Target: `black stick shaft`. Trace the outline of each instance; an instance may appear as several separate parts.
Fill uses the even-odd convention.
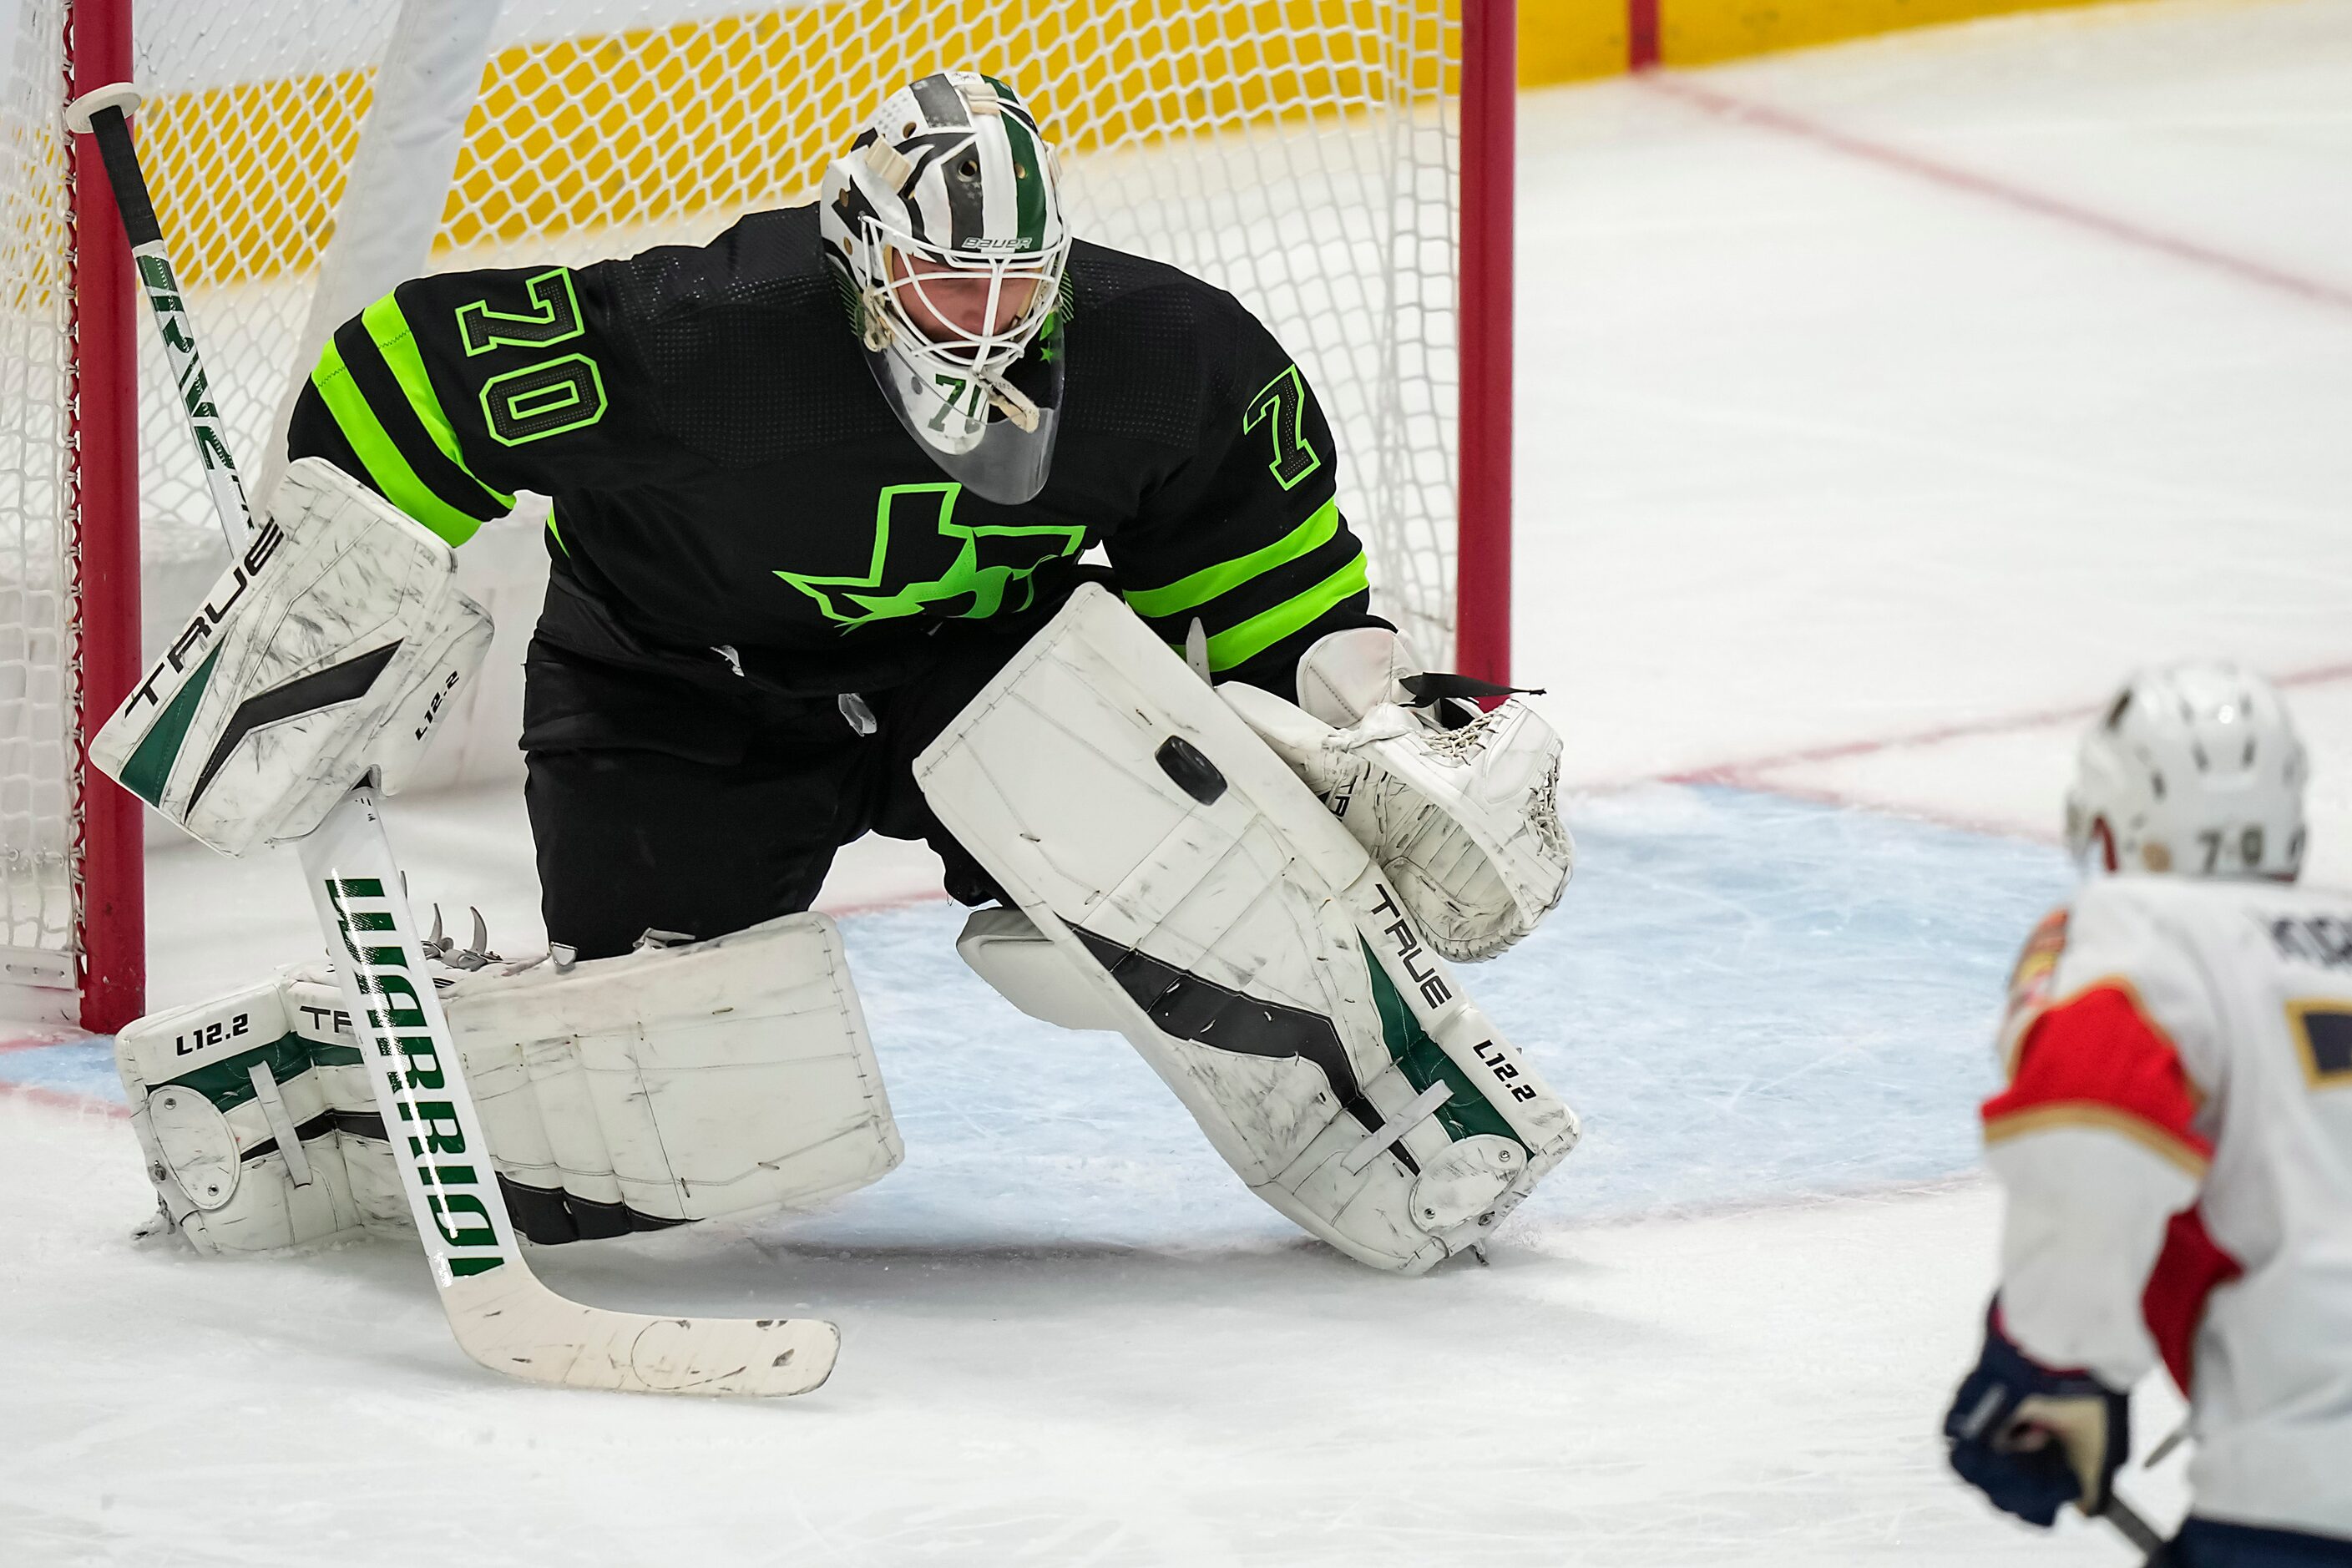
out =
[[[90,121],[129,243],[133,249],[162,240],[160,226],[125,116],[120,107],[106,107],[92,114]]]
[[[124,112],[120,106],[107,106],[89,115],[90,133],[96,138],[142,287],[156,321],[186,422],[224,536],[233,555],[244,552],[252,529],[250,508],[227,444],[225,422],[212,396],[185,303],[163,242],[160,226]]]
[[[2100,1514],[2151,1562],[2158,1561],[2166,1545],[2164,1540],[2137,1510],[2111,1492],[2106,1504]]]

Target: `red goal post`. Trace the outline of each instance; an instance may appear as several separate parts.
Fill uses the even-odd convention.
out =
[[[400,37],[394,13],[457,0],[318,10],[297,0],[147,0],[134,41],[129,0],[0,0],[17,8],[0,184],[11,300],[0,324],[0,377],[33,406],[0,421],[0,555],[14,548],[16,635],[0,651],[0,941],[12,993],[0,1014],[67,1016],[110,1031],[143,1009],[145,941],[138,803],[84,767],[82,742],[139,677],[143,565],[151,637],[176,619],[209,579],[209,510],[136,296],[94,148],[68,146],[61,113],[68,98],[110,80],[136,79],[150,95],[134,126],[239,459],[266,479],[288,393],[321,331],[311,296],[377,205],[441,216],[407,272],[544,258],[568,262],[713,235],[740,211],[807,199],[824,158],[889,85],[922,70],[968,63],[1008,77],[1041,111],[1064,151],[1079,233],[1183,265],[1237,292],[1301,358],[1342,440],[1342,502],[1369,541],[1377,601],[1439,663],[1496,680],[1509,677],[1514,0],[466,0],[491,15],[478,84],[445,129],[454,161],[428,189],[374,204],[345,202],[346,174],[369,155],[370,108]]]

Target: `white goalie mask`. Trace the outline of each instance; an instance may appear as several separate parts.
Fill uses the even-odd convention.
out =
[[[2260,677],[2228,664],[2192,663],[2135,673],[2080,743],[2074,780],[2066,796],[2066,841],[2070,852],[2087,869],[2293,879],[2301,868],[2305,838],[2302,795],[2307,770],[2305,748],[2274,687]]]
[[[1059,203],[1057,160],[1010,87],[976,72],[955,71],[924,77],[887,99],[823,180],[819,217],[826,256],[842,279],[870,368],[900,422],[943,471],[988,500],[1017,505],[1042,489],[1051,464],[1062,387],[1061,288],[1070,239]]]

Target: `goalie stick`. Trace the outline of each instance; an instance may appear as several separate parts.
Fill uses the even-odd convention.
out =
[[[2158,1563],[2166,1544],[2163,1538],[2135,1508],[2126,1502],[2111,1487],[2106,1503],[2096,1517],[2105,1520],[2134,1547],[2143,1553],[2146,1563]]]
[[[488,1160],[488,1149],[369,779],[360,779],[299,846],[300,861],[344,998],[373,1070],[368,1074],[383,1124],[408,1151],[394,1163],[446,1314],[460,1347],[481,1366],[528,1381],[580,1387],[713,1394],[793,1394],[824,1383],[837,1357],[838,1330],[821,1320],[662,1318],[591,1307],[555,1295],[529,1270]],[[242,553],[252,522],[126,121],[141,97],[130,83],[116,83],[79,98],[66,108],[70,129],[96,136],[142,286],[160,327],[224,533],[233,553]]]

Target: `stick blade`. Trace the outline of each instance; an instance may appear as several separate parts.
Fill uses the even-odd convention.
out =
[[[526,1381],[571,1387],[701,1395],[775,1396],[806,1393],[825,1382],[838,1355],[839,1335],[835,1324],[815,1319],[698,1319],[621,1312],[587,1306],[558,1296],[528,1274],[499,1269],[494,1274],[454,1280],[441,1290],[445,1310],[460,1345],[479,1365]]]

